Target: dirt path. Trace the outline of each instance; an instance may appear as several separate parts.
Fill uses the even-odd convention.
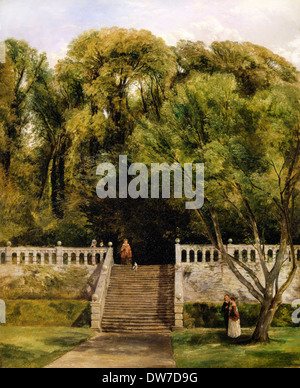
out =
[[[162,334],[119,334],[101,333],[72,350],[46,367],[47,368],[171,368],[175,367],[170,336]]]

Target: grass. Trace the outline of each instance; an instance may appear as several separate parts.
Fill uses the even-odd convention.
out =
[[[88,280],[91,275],[86,267],[82,266],[66,266],[62,267],[54,266],[29,265],[27,266],[21,266],[18,268],[23,270],[23,275],[13,275],[6,272],[1,274],[0,275],[0,293],[1,299],[7,300],[26,299],[44,299],[48,300],[53,299],[73,299],[82,299]]]
[[[214,329],[200,328],[174,332],[172,336],[173,350],[177,368],[287,368],[300,367],[300,328],[284,328],[272,328],[269,333],[271,340],[271,344],[244,345],[243,341],[248,340],[254,329],[243,329],[241,338],[235,339],[231,339],[226,336],[223,329]]]
[[[6,325],[11,326],[71,326],[75,327],[88,326],[90,325],[90,303],[86,301],[57,300],[59,301],[51,300],[50,301],[44,300],[6,300]]]
[[[88,328],[42,327],[18,327],[0,326],[0,368],[40,368],[45,366],[88,339],[92,336],[92,331]]]

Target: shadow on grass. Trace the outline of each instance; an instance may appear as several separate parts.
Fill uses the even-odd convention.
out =
[[[218,344],[226,346],[231,345],[244,345],[249,342],[252,336],[244,334],[237,338],[236,339],[228,337],[224,331],[218,331],[216,332],[207,332],[199,334],[200,333],[187,333],[187,335],[183,335],[181,339],[177,339],[178,342],[187,344],[193,346],[205,345],[212,344]]]
[[[70,335],[63,336],[59,337],[48,338],[44,340],[44,344],[50,346],[58,346],[62,348],[71,348],[76,346],[84,342],[89,338],[85,335],[81,333],[71,332],[70,331]]]
[[[24,367],[28,366],[37,356],[36,352],[25,351],[22,347],[14,345],[8,344],[0,343],[0,368],[5,368]]]
[[[77,319],[73,322],[72,327],[83,327],[87,326],[90,327],[91,323],[91,307],[89,303],[87,306],[82,312]]]
[[[291,366],[299,364],[299,353],[297,352],[293,352],[287,351],[279,352],[275,350],[271,351],[264,349],[263,352],[261,350],[256,351],[252,351],[252,357],[258,360],[258,365],[261,364],[263,368],[264,367],[268,366],[274,368],[279,368],[283,366]],[[267,359],[267,364],[266,362]]]

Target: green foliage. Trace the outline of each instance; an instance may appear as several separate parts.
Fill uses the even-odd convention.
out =
[[[57,300],[5,300],[6,306],[7,326],[48,326],[83,327],[85,326],[90,327],[90,309],[89,302],[85,301],[77,301],[71,300],[67,301]]]
[[[206,194],[218,211],[224,238],[233,238],[235,242],[250,240],[249,226],[239,216],[246,211],[237,188],[240,187],[257,214],[260,231],[267,241],[277,243],[279,239],[278,211],[275,205],[281,194],[274,182],[282,166],[283,180],[287,170],[288,154],[292,156],[299,112],[299,75],[290,63],[267,49],[250,43],[214,42],[209,49],[201,42],[180,41],[176,47],[168,47],[162,39],[145,30],[124,29],[114,27],[83,33],[71,42],[66,57],[58,62],[54,71],[49,70],[45,55],[39,53],[22,40],[7,39],[7,62],[0,65],[0,217],[1,221],[0,236],[1,246],[9,239],[16,245],[51,245],[60,240],[66,245],[87,245],[95,235],[118,244],[125,236],[137,240],[135,250],[140,261],[145,255],[158,261],[161,254],[150,255],[154,247],[162,247],[163,254],[170,252],[176,235],[187,241],[207,242],[207,235],[195,214],[187,214],[179,201],[125,201],[101,200],[96,197],[95,188],[97,183],[96,166],[105,160],[117,164],[119,153],[127,154],[129,162],[205,162]],[[299,196],[295,196],[295,226],[300,216],[298,202]],[[299,228],[294,227],[294,236],[299,237]]]
[[[196,327],[219,328],[224,327],[224,320],[221,311],[222,304],[187,303],[184,306],[184,327],[189,328]],[[255,326],[259,314],[260,308],[260,304],[241,304],[238,306],[240,317],[241,327],[250,327]],[[300,326],[292,323],[292,314],[294,310],[290,304],[282,304],[277,311],[272,323],[272,327],[291,327]]]
[[[237,339],[232,339],[227,336],[224,329],[194,329],[174,332],[172,335],[172,344],[177,368],[290,368],[299,366],[299,328],[286,328],[271,328],[270,333],[271,343],[267,345],[255,344],[250,345],[246,343],[250,338],[251,334],[251,330],[247,329],[242,329],[242,336]]]

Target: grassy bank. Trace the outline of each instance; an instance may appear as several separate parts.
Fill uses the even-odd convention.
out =
[[[6,300],[6,326],[54,326],[77,327],[81,327],[85,326],[89,327],[90,323],[90,302],[84,301],[49,300]],[[0,329],[2,330],[4,326],[0,324]]]
[[[9,300],[26,299],[58,299],[62,300],[87,299],[87,284],[95,269],[82,266],[51,266],[29,265],[27,266],[1,266],[0,277],[0,298]]]
[[[72,349],[79,344],[90,338],[93,335],[91,329],[85,328],[69,328],[53,327],[49,328],[33,327],[0,327],[0,368],[39,368],[47,365]]]
[[[172,340],[175,360],[177,368],[281,368],[300,367],[300,328],[272,328],[270,331],[271,343],[264,345],[244,345],[241,343],[250,337],[253,329],[243,329],[241,338],[233,339],[228,338],[222,329],[215,329],[200,328],[174,332],[172,335]]]

